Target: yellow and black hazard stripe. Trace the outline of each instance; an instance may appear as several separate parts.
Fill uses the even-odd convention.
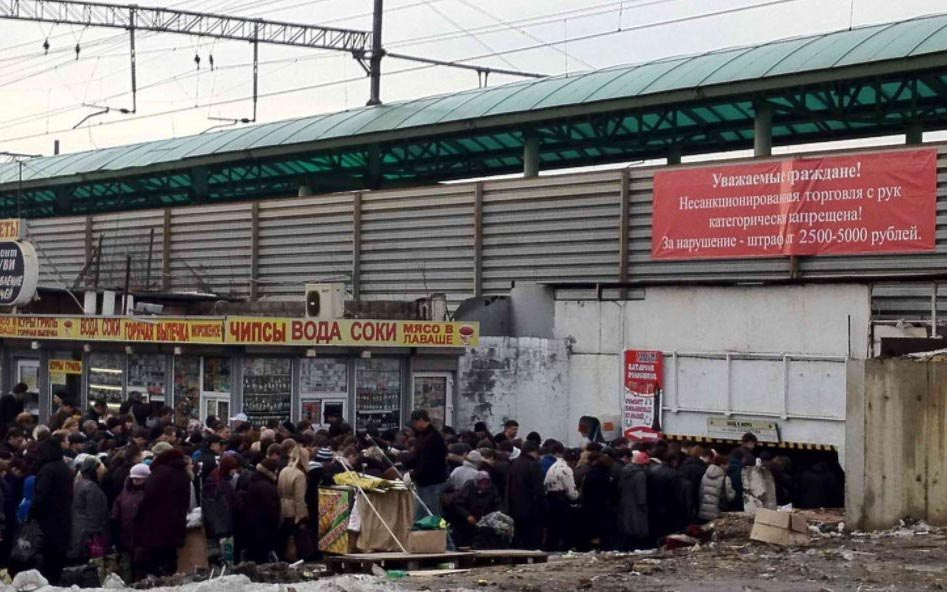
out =
[[[830,452],[837,451],[837,447],[833,445],[798,442],[766,442],[761,440],[759,444],[763,446],[797,450],[828,451]],[[664,434],[666,439],[673,441],[692,441],[698,444],[709,444],[738,445],[741,441],[734,439],[728,439],[712,438],[704,436],[683,435],[675,434]]]

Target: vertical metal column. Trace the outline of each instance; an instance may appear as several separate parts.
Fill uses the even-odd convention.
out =
[[[477,182],[474,188],[474,242],[473,265],[473,293],[475,297],[483,295],[483,276],[482,261],[483,239],[483,182]]]
[[[619,240],[619,264],[618,277],[620,283],[626,283],[629,278],[628,270],[629,256],[629,232],[630,210],[630,170],[626,168],[621,171],[620,181],[621,183],[620,193]],[[623,287],[620,292],[622,300],[627,297],[627,289]]]
[[[383,0],[374,0],[373,19],[372,47],[369,65],[370,85],[370,98],[367,105],[371,106],[380,104],[381,62],[383,56],[382,41],[383,9]]]
[[[250,278],[249,292],[251,302],[256,302],[259,298],[260,293],[259,288],[259,264],[260,242],[260,202],[252,202],[251,209],[250,232]]]
[[[361,231],[362,207],[361,209],[362,196],[362,192],[356,192],[353,197],[353,226],[352,235],[353,239],[352,256],[352,269],[351,284],[353,300],[357,302],[360,300],[360,273]]]
[[[754,107],[754,156],[759,157],[772,156],[772,107],[764,101],[758,101]]]
[[[172,212],[170,208],[165,208],[164,212],[162,252],[162,276],[161,285],[163,291],[169,291],[171,284],[171,248],[172,226]]]
[[[524,178],[534,178],[539,175],[540,163],[540,146],[539,137],[533,133],[524,134],[524,151],[523,155],[524,169]]]
[[[676,146],[673,146],[669,148],[668,154],[666,158],[667,162],[667,165],[674,165],[681,164],[682,158],[682,153],[680,147]]]
[[[906,133],[906,144],[911,145],[918,145],[923,143],[923,124],[920,122],[912,122],[907,126]]]

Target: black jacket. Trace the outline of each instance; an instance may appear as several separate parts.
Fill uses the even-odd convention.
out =
[[[684,482],[679,473],[666,464],[658,464],[650,466],[647,478],[647,492],[649,525],[650,535],[655,539],[683,530],[686,526],[688,517],[686,503],[684,497]]]
[[[429,426],[427,430],[417,433],[414,446],[412,462],[412,470],[411,474],[414,482],[420,487],[435,485],[443,483],[447,480],[448,473],[447,468],[447,460],[448,450],[442,435],[433,426]]]
[[[680,476],[686,481],[687,490],[686,488],[687,496],[686,502],[690,518],[696,518],[699,504],[701,482],[708,466],[700,459],[692,456],[686,456],[682,462],[679,469]]]
[[[24,400],[19,400],[12,394],[7,394],[0,398],[0,431],[14,423],[17,416],[24,411]]]
[[[538,461],[528,454],[522,454],[511,463],[507,483],[507,503],[511,517],[517,520],[539,520],[544,514],[544,480],[541,466]]]
[[[34,497],[30,511],[30,518],[37,521],[43,532],[44,544],[59,549],[64,553],[68,550],[71,534],[73,490],[73,474],[63,460],[63,452],[57,440],[49,438],[40,443],[38,455],[39,470],[37,474]]]
[[[457,515],[460,519],[466,521],[469,516],[473,516],[478,521],[485,516],[489,514],[500,510],[500,497],[495,487],[491,486],[486,492],[481,492],[478,488],[475,480],[464,485],[454,502]]]
[[[582,491],[583,509],[587,532],[593,537],[601,537],[612,529],[615,523],[617,499],[617,486],[609,468],[596,462],[589,470],[583,483]],[[563,519],[553,515],[552,519]]]
[[[138,541],[144,548],[177,548],[184,544],[186,532],[186,518],[190,503],[190,479],[186,470],[186,464],[183,454],[177,450],[171,450],[161,454],[152,462],[150,475],[146,481],[144,495],[136,520],[136,533],[141,533]]]

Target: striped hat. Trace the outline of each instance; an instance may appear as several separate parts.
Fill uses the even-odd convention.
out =
[[[313,461],[322,462],[331,462],[334,458],[333,452],[330,448],[326,447],[321,447],[316,453]]]

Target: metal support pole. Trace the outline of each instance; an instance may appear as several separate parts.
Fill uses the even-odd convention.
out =
[[[931,338],[938,338],[938,312],[937,308],[938,304],[938,282],[934,282],[933,285],[931,300]]]
[[[523,156],[524,168],[524,178],[533,178],[538,177],[540,166],[540,146],[539,137],[531,133],[527,133],[524,139],[524,152]]]
[[[257,118],[258,92],[258,49],[259,45],[257,40],[259,32],[258,29],[254,32],[254,39],[252,43],[253,47],[253,82],[252,117],[251,122],[256,122]]]
[[[755,104],[754,111],[754,156],[759,157],[772,156],[772,107],[764,101],[760,101]]]
[[[135,9],[131,8],[129,15],[130,63],[131,75],[132,107],[131,113],[137,113],[137,88],[136,65],[135,23]]]
[[[369,106],[381,104],[380,92],[381,78],[381,63],[383,55],[382,42],[383,10],[383,0],[374,0],[372,40],[372,45],[369,68],[370,82],[370,98],[367,104]]]
[[[667,160],[667,165],[676,165],[681,164],[682,159],[682,155],[680,147],[676,146],[672,146],[668,151]]]
[[[906,133],[906,144],[911,145],[918,145],[923,143],[923,126],[921,122],[912,122],[907,126]]]

